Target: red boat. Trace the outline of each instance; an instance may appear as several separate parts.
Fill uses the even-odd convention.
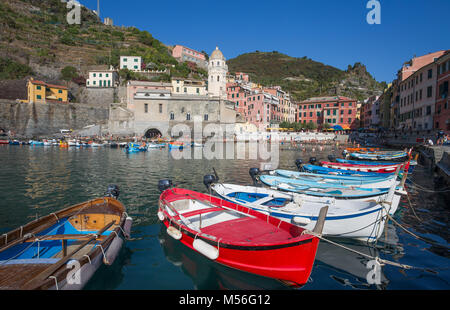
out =
[[[395,172],[398,166],[399,167],[407,169],[408,168],[404,167],[405,163],[401,163],[393,165],[359,165],[344,163],[328,162],[322,161],[321,164],[322,166],[327,168],[347,170],[363,172],[389,173],[395,173]],[[409,169],[409,166],[406,162],[406,164]]]
[[[184,189],[176,188],[165,189],[160,187],[164,191],[160,198],[158,216],[167,228],[168,234],[189,248],[202,254],[212,260],[229,267],[271,278],[280,280],[290,285],[301,286],[306,283],[311,273],[317,250],[319,238],[309,233],[302,228],[270,216],[219,198]],[[321,217],[314,231],[315,234],[321,234],[326,213],[328,208],[326,206],[321,212]]]

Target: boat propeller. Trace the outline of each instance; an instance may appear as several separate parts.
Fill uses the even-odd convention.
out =
[[[158,189],[161,191],[159,192],[163,192],[168,189],[172,187],[173,185],[172,181],[168,179],[161,179],[163,180],[159,180],[158,185]]]
[[[118,186],[116,185],[109,185],[105,193],[105,197],[109,197],[113,198],[117,200],[120,194],[120,191]]]
[[[315,165],[317,162],[317,158],[315,157],[311,157],[309,161],[312,165]]]

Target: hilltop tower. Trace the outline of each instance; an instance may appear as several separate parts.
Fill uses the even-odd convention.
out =
[[[212,53],[209,59],[208,70],[208,93],[210,97],[217,97],[221,99],[226,100],[227,99],[226,88],[228,68],[225,58],[217,46],[216,48]]]

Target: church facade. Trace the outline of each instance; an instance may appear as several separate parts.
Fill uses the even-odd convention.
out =
[[[127,86],[127,107],[112,107],[110,113],[109,129],[111,134],[131,134],[151,138],[159,135],[166,138],[177,137],[183,133],[186,137],[186,129],[192,138],[199,138],[199,129],[203,130],[207,125],[212,124],[220,126],[223,131],[236,123],[238,117],[234,103],[227,100],[226,89],[226,78],[228,71],[225,58],[220,50],[216,48],[211,55],[208,66],[208,82],[174,78],[171,83],[167,83],[135,81],[130,81]]]

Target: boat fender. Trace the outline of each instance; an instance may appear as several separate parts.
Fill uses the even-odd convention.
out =
[[[165,217],[163,212],[162,211],[158,211],[158,213],[157,214],[160,221],[164,221]]]
[[[200,239],[195,239],[193,243],[193,248],[208,258],[212,260],[216,260],[219,256],[219,251],[217,247],[212,246]]]
[[[294,224],[304,226],[309,225],[311,222],[312,221],[308,218],[297,217],[293,217],[292,221],[293,221]]]
[[[125,238],[129,239],[131,235],[131,228],[133,220],[131,217],[127,216],[127,217],[124,224],[124,232]]]
[[[167,228],[167,231],[168,235],[169,235],[176,240],[181,240],[182,236],[182,234],[179,230],[172,226],[171,226]]]

